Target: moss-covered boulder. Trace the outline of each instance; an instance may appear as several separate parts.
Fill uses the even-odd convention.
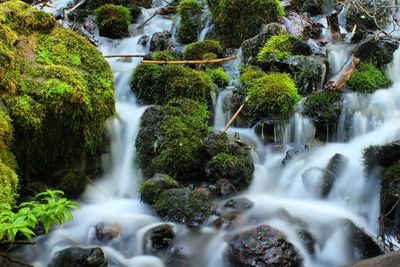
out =
[[[362,93],[373,93],[374,91],[388,87],[392,83],[385,75],[382,71],[377,68],[374,64],[370,63],[361,63],[357,68],[356,72],[350,78],[347,83],[348,88],[351,90]]]
[[[111,38],[121,38],[129,36],[129,32],[128,27],[131,21],[131,13],[126,7],[118,5],[107,4],[100,7],[95,11],[99,28],[100,35]]]
[[[201,21],[201,15],[202,3],[198,0],[181,0],[178,6],[178,12],[181,18],[181,22],[178,29],[177,35],[179,42],[184,44],[188,44],[197,40],[197,37],[199,32]]]
[[[7,204],[13,204],[17,194],[18,178],[15,171],[17,167],[16,162],[14,156],[10,150],[11,145],[13,140],[13,130],[10,118],[6,112],[0,108],[0,203]]]
[[[86,188],[88,177],[85,173],[85,172],[77,170],[69,170],[60,177],[58,183],[53,186],[63,191],[66,197],[74,199],[78,198],[81,194],[83,194]]]
[[[279,19],[285,14],[280,0],[222,0],[218,1],[214,0],[207,0],[207,3],[211,11],[212,17],[215,23],[215,33],[217,38],[227,47],[239,47],[243,41],[256,35],[260,30],[262,25],[274,22],[279,22]]]
[[[264,75],[260,78],[254,80],[251,84],[247,92],[247,108],[252,117],[256,120],[271,118],[284,118],[291,114],[300,98],[295,83],[288,74],[278,73],[271,73]]]
[[[215,85],[219,88],[220,88],[224,87],[228,85],[230,80],[229,74],[221,67],[217,67],[219,68],[209,69],[206,72],[206,73],[211,79]]]
[[[350,31],[356,24],[360,31],[364,32],[368,30],[376,30],[379,28],[385,28],[388,21],[388,16],[390,13],[390,7],[392,3],[390,0],[381,0],[376,2],[367,0],[359,0],[357,5],[349,2],[345,5],[346,15],[346,29]]]
[[[180,187],[179,183],[170,176],[168,175],[158,173],[150,179],[142,182],[140,188],[140,192],[141,200],[151,205],[153,205],[159,198],[161,194],[162,193],[167,190],[171,189],[175,189]]]
[[[206,57],[210,58],[211,54],[215,57],[222,57],[223,55],[223,48],[219,42],[215,40],[207,40],[203,41],[195,42],[186,46],[184,50],[183,55],[184,59],[189,60],[197,60],[208,59],[204,57]]]
[[[328,1],[322,0],[295,0],[291,2],[291,4],[292,6],[301,12],[306,12],[313,16],[315,16],[322,13],[323,12],[323,8],[325,3],[328,4]]]
[[[69,164],[82,161],[87,155],[94,154],[104,141],[105,121],[114,115],[114,96],[113,77],[110,67],[96,48],[83,38],[55,23],[54,18],[50,15],[31,7],[23,2],[11,0],[0,4],[0,97],[9,113],[14,129],[14,141],[13,149],[21,170],[25,176],[33,175],[38,176],[50,173]]]
[[[163,192],[153,206],[156,210],[165,220],[188,225],[189,226],[197,226],[203,224],[211,214],[212,210],[212,203],[210,197],[202,191],[192,191],[186,188],[181,189],[171,189]]]
[[[164,173],[180,180],[186,180],[198,176],[200,172],[202,140],[207,136],[209,129],[207,122],[209,117],[206,105],[189,99],[180,99],[170,101],[166,106],[157,106],[147,109],[142,118],[140,129],[136,142],[137,154],[137,159],[144,173],[147,177],[151,177],[156,173]]]
[[[325,141],[327,137],[327,128],[328,130],[328,136],[334,136],[336,131],[337,125],[341,112],[342,105],[341,100],[341,93],[336,91],[321,91],[308,96],[304,102],[303,109],[302,113],[313,120],[316,127],[316,135],[321,141]]]
[[[141,101],[147,104],[164,104],[173,98],[180,97],[186,97],[195,100],[211,103],[211,96],[214,89],[212,81],[205,73],[180,65],[164,65],[140,64],[134,71],[132,76],[131,87]]]

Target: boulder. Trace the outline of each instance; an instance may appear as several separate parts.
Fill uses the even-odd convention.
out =
[[[287,241],[283,233],[276,229],[267,225],[262,225],[255,228],[235,235],[228,243],[227,249],[225,251],[225,257],[232,266],[239,267],[298,267],[302,266],[302,257],[294,246],[294,245]]]
[[[169,176],[164,174],[157,173],[150,179],[142,182],[141,185],[140,190],[141,200],[151,205],[155,203],[162,192],[163,192],[170,189],[178,188],[180,187],[179,183]]]
[[[112,5],[113,4],[108,4],[96,9],[96,13],[100,36],[104,36],[109,38],[113,38],[117,39],[127,37],[129,36],[129,32],[128,28],[131,21],[131,16],[130,11],[126,8],[122,6]]]
[[[97,247],[93,248],[87,248],[71,247],[58,252],[55,257],[52,261],[47,267],[104,267],[108,266],[107,261],[101,248]]]
[[[167,50],[170,51],[174,51],[174,47],[175,48],[171,39],[172,39],[172,33],[168,31],[163,31],[165,32],[157,32],[152,35],[150,42],[150,52]]]
[[[378,266],[381,267],[400,267],[400,251],[398,250],[396,251],[390,252],[386,254],[357,262],[357,263],[347,266],[349,267],[374,267]]]
[[[363,160],[365,169],[369,174],[377,166],[385,167],[389,167],[395,163],[400,159],[400,140],[384,145],[373,145],[368,147],[364,149],[363,154]]]
[[[297,145],[293,148],[289,149],[286,153],[285,157],[282,161],[283,166],[284,165],[289,161],[298,155],[303,153],[309,150],[309,146],[308,145],[300,144],[298,145]]]
[[[327,197],[330,192],[335,182],[338,177],[342,172],[346,166],[348,159],[344,156],[341,154],[337,153],[329,160],[328,164],[324,170],[322,179],[323,179],[322,183],[321,194],[322,197]]]
[[[107,223],[103,222],[101,222],[95,225],[95,233],[96,237],[99,241],[106,242],[107,242],[115,238],[121,234],[122,229],[120,225],[114,223],[114,224]]]
[[[171,245],[175,237],[175,233],[171,225],[167,224],[163,224],[154,227],[150,229],[146,232],[144,236],[143,241],[144,254],[150,254],[152,255],[160,253],[166,252]]]
[[[350,221],[346,223],[347,230],[348,229],[350,234],[349,239],[352,243],[354,250],[355,257],[359,259],[365,259],[381,255],[383,254],[383,250],[378,244],[376,240],[368,234],[361,228],[354,224],[354,223]]]

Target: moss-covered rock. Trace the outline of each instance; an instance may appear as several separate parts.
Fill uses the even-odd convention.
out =
[[[324,91],[313,94],[305,99],[304,106],[303,114],[309,117],[318,122],[332,123],[336,123],[340,115],[341,107],[341,96],[340,92],[330,91]]]
[[[149,8],[152,6],[152,0],[88,0],[86,4],[86,7],[92,10],[99,8],[99,7],[107,4],[122,5],[124,6],[135,5],[140,7]]]
[[[189,60],[199,60],[206,59],[205,57],[206,55],[209,59],[211,53],[212,54],[216,56],[214,57],[222,57],[223,55],[223,48],[219,42],[215,40],[207,40],[203,41],[195,42],[186,46],[183,55],[184,59]]]
[[[201,21],[201,13],[202,5],[199,0],[181,0],[178,6],[178,12],[181,18],[181,22],[178,29],[177,35],[178,39],[181,43],[186,44],[196,41],[197,39]]]
[[[217,37],[227,47],[239,47],[243,41],[255,35],[260,31],[262,24],[265,24],[273,22],[278,22],[280,18],[285,14],[280,0],[222,0],[218,1],[212,0],[207,0],[207,3],[211,11],[212,17],[215,22],[215,32]]]
[[[170,99],[178,97],[186,97],[195,100],[211,103],[211,96],[214,89],[212,81],[204,72],[197,71],[187,67],[179,65],[164,65],[140,64],[134,71],[132,76],[131,87],[141,101],[147,104],[166,104]]]
[[[152,60],[161,61],[170,61],[177,60],[177,54],[169,51],[156,51],[151,54],[151,58]]]
[[[388,16],[390,12],[390,7],[392,3],[390,0],[381,0],[377,2],[366,0],[360,0],[357,5],[349,2],[345,7],[346,11],[346,29],[350,31],[356,25],[362,31],[372,30],[376,30],[380,27],[384,29],[388,21]],[[373,16],[370,15],[373,14]]]
[[[103,141],[106,120],[114,115],[114,107],[113,76],[110,68],[97,49],[83,38],[55,24],[54,18],[50,15],[31,7],[22,2],[13,0],[0,4],[0,30],[0,51],[0,97],[9,113],[13,123],[15,140],[13,147],[18,163],[24,175],[34,174],[38,176],[44,173],[50,173],[56,168],[62,168],[71,163],[81,161],[85,156],[93,153],[99,148]]]
[[[269,73],[271,74],[266,74],[260,78],[256,79],[250,86],[247,93],[247,107],[249,111],[257,120],[269,118],[275,118],[279,117],[282,118],[286,117],[292,113],[297,103],[300,99],[295,83],[288,74],[276,73]]]
[[[184,180],[196,177],[200,172],[200,166],[201,162],[200,157],[202,142],[210,130],[207,123],[209,115],[206,105],[192,100],[184,99],[170,101],[166,106],[158,106],[147,109],[142,118],[140,130],[136,141],[137,157],[139,164],[147,177],[151,177],[156,173],[164,173],[172,176],[177,179]]]
[[[291,2],[292,6],[293,6],[301,12],[306,12],[313,16],[315,16],[322,13],[324,4],[329,1],[321,0],[295,0]]]
[[[178,182],[168,175],[158,173],[155,176],[148,180],[142,182],[140,188],[140,190],[141,200],[151,205],[153,205],[159,198],[161,194],[162,193],[167,190],[179,188],[180,186]]]
[[[128,27],[131,21],[131,15],[130,11],[126,7],[118,5],[107,4],[100,7],[95,11],[99,28],[100,35],[111,38],[121,38],[129,36],[129,32]]]
[[[84,172],[75,170],[70,170],[64,174],[59,180],[55,187],[63,191],[66,197],[74,199],[78,198],[78,197],[85,192],[88,177]]]
[[[153,206],[156,210],[165,220],[188,225],[191,226],[197,226],[203,224],[211,214],[212,208],[212,204],[209,196],[200,191],[191,191],[186,188],[181,189],[171,189],[163,192]]]
[[[384,73],[377,68],[374,64],[370,63],[361,63],[358,67],[356,71],[347,82],[348,88],[351,90],[362,93],[372,93],[378,89],[382,89],[388,87],[392,82],[386,77]]]
[[[206,73],[211,79],[216,86],[220,88],[227,86],[229,84],[230,78],[228,73],[224,71],[225,70],[221,67],[213,69],[208,69],[206,72]]]
[[[289,59],[292,55],[296,55],[296,45],[301,42],[301,38],[291,35],[277,35],[272,37],[271,37],[265,45],[260,51],[258,55],[258,60],[263,63],[267,63],[275,61],[283,61]]]

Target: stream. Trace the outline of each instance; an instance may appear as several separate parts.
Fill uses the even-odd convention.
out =
[[[388,73],[394,83],[390,88],[379,90],[369,95],[346,93],[343,97],[343,108],[335,142],[314,144],[310,149],[298,155],[283,165],[282,161],[288,149],[314,141],[315,128],[311,120],[296,112],[287,125],[276,130],[276,141],[282,142],[283,149],[276,151],[274,145],[262,143],[253,129],[241,128],[229,128],[229,133],[239,133],[240,138],[252,146],[252,156],[256,167],[250,187],[241,195],[254,202],[254,206],[244,214],[242,229],[262,224],[270,225],[282,231],[303,256],[305,267],[333,267],[355,262],[358,256],[354,253],[345,223],[349,220],[374,237],[378,235],[378,219],[380,211],[378,178],[373,175],[365,177],[362,162],[362,152],[365,147],[376,144],[385,144],[400,138],[400,49],[394,55],[393,64],[388,67]],[[80,210],[74,212],[73,221],[51,231],[49,235],[35,238],[36,246],[32,248],[25,248],[24,254],[31,259],[34,267],[45,267],[58,251],[73,246],[91,247],[97,246],[102,248],[111,267],[159,267],[166,266],[165,259],[144,255],[145,232],[163,222],[150,207],[141,202],[138,190],[142,175],[135,163],[135,139],[139,129],[140,118],[147,107],[139,105],[129,86],[132,71],[141,62],[140,58],[127,59],[107,59],[114,73],[117,117],[107,125],[111,141],[111,152],[103,157],[105,174],[94,186],[90,185],[79,200]],[[227,244],[224,238],[229,230],[218,230],[210,226],[204,226],[200,229],[193,230],[181,225],[171,224],[176,233],[175,248],[191,259],[191,266],[224,267],[223,252]],[[114,40],[98,37],[100,44],[99,49],[103,55],[128,54],[147,54],[150,47],[137,44],[140,37],[163,31],[175,31],[176,22],[158,15],[144,26],[139,33],[135,27],[152,15],[158,8],[144,10],[138,23],[130,27],[131,37],[120,40]],[[338,152],[347,159],[326,198],[321,197],[321,176],[330,159]],[[218,94],[215,104],[214,129],[222,130],[230,117],[223,108],[224,99],[231,94],[232,86]],[[334,75],[346,59],[349,53],[347,44],[338,44],[328,48],[329,60],[333,67],[330,74]],[[119,225],[120,233],[118,237],[106,243],[96,240],[95,225],[102,222]],[[313,256],[304,245],[298,232],[305,228],[312,234],[315,240]],[[224,68],[230,73],[234,84],[242,60],[237,60],[224,64]],[[203,40],[212,26],[208,19],[198,39]],[[66,0],[55,1],[57,8],[66,6]],[[351,120],[352,128],[347,130],[344,125],[347,120]]]

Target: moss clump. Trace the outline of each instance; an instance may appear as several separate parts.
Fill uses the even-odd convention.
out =
[[[240,81],[243,86],[248,87],[252,85],[253,83],[257,81],[257,79],[262,77],[266,74],[261,69],[255,66],[249,65],[241,69]]]
[[[298,93],[294,82],[288,74],[276,73],[270,73],[272,74],[267,74],[257,79],[252,83],[247,92],[248,108],[251,114],[258,119],[262,119],[274,117],[286,117],[293,111],[297,103],[301,99]]]
[[[140,188],[141,200],[151,205],[153,205],[163,192],[167,190],[172,189],[179,188],[180,186],[176,180],[175,180],[171,177],[167,175],[161,174],[156,174],[155,176],[148,180],[142,182]]]
[[[177,35],[178,39],[181,43],[186,44],[196,41],[200,25],[201,12],[202,6],[201,2],[197,0],[181,0],[178,6],[178,12],[181,18],[181,22],[179,26]]]
[[[270,38],[263,48],[260,51],[258,55],[258,60],[263,63],[267,63],[273,61],[280,61],[287,60],[293,53],[295,46],[300,40],[298,37],[291,35],[278,35]]]
[[[332,123],[336,123],[340,115],[341,111],[341,94],[336,91],[323,91],[314,94],[307,97],[304,103],[304,107],[303,114],[309,117],[318,122],[322,122],[330,124]]]
[[[194,177],[199,172],[200,156],[202,141],[209,132],[209,128],[207,123],[209,116],[206,105],[192,100],[185,99],[171,100],[164,106],[160,106],[149,108],[142,117],[141,126],[136,142],[137,154],[138,161],[144,172],[147,177],[151,177],[156,173],[164,173],[172,176],[177,179],[188,179]]]
[[[105,128],[105,121],[114,115],[114,107],[113,76],[110,68],[97,49],[83,38],[70,31],[64,29],[60,26],[50,22],[55,20],[49,15],[21,2],[12,0],[0,5],[0,29],[7,29],[2,34],[0,30],[0,55],[8,55],[4,57],[0,56],[0,97],[12,118],[15,142],[13,146],[19,164],[24,171],[26,175],[52,172],[52,168],[64,166],[70,163],[82,160],[86,155],[94,153],[101,145]],[[40,26],[22,27],[17,23],[25,16],[39,17],[40,22],[48,15],[49,25],[44,32],[44,23]]]
[[[11,152],[10,148],[13,138],[13,130],[10,117],[0,108],[0,203],[4,203],[13,204],[17,194],[18,178],[15,172],[16,168],[16,164],[14,156]]]
[[[102,6],[95,10],[99,27],[100,35],[105,36],[111,38],[121,38],[129,36],[128,26],[131,22],[132,17],[130,11],[126,7],[118,5],[107,4]]]
[[[351,77],[347,83],[349,89],[355,91],[362,93],[372,93],[378,89],[384,88],[388,87],[392,82],[385,76],[383,72],[376,68],[374,64],[370,63],[361,63],[357,70]]]
[[[176,56],[173,52],[167,51],[156,51],[151,54],[151,58],[152,60],[163,61],[170,61],[177,60]]]
[[[227,47],[239,47],[243,41],[257,34],[263,24],[267,24],[273,22],[279,22],[279,20],[284,14],[284,10],[282,6],[281,1],[277,0],[222,0],[218,1],[212,0],[207,0],[207,3],[210,8],[213,20],[215,21],[216,31],[216,35],[223,43]]]
[[[60,179],[56,186],[59,189],[63,191],[66,197],[74,199],[78,198],[81,194],[83,194],[86,188],[88,177],[84,172],[75,170],[70,170],[60,178]]]
[[[163,65],[141,64],[134,70],[131,83],[131,88],[137,95],[140,100],[147,104],[166,104],[170,99],[178,97],[185,97],[204,102],[210,102],[213,90],[213,84],[210,78],[204,73],[184,66],[176,65]]]
[[[206,41],[201,41],[190,44],[186,46],[183,55],[184,59],[189,60],[194,60],[211,59],[209,58],[213,56],[216,57],[222,57],[223,55],[223,48],[219,42],[214,40],[204,40]]]
[[[194,191],[185,188],[183,189],[171,189],[163,192],[157,200],[153,206],[160,215],[164,217],[165,220],[188,225],[191,226],[197,226],[204,223],[211,214],[212,209],[210,197],[202,192]]]
[[[228,73],[224,71],[225,70],[221,67],[213,69],[208,69],[206,72],[213,82],[215,84],[220,88],[227,86],[229,83],[230,78]]]
[[[400,183],[400,163],[398,162],[392,165],[384,171],[383,177],[383,181],[389,191],[386,192],[386,193],[394,195],[394,194],[398,193],[399,189],[397,187]]]

